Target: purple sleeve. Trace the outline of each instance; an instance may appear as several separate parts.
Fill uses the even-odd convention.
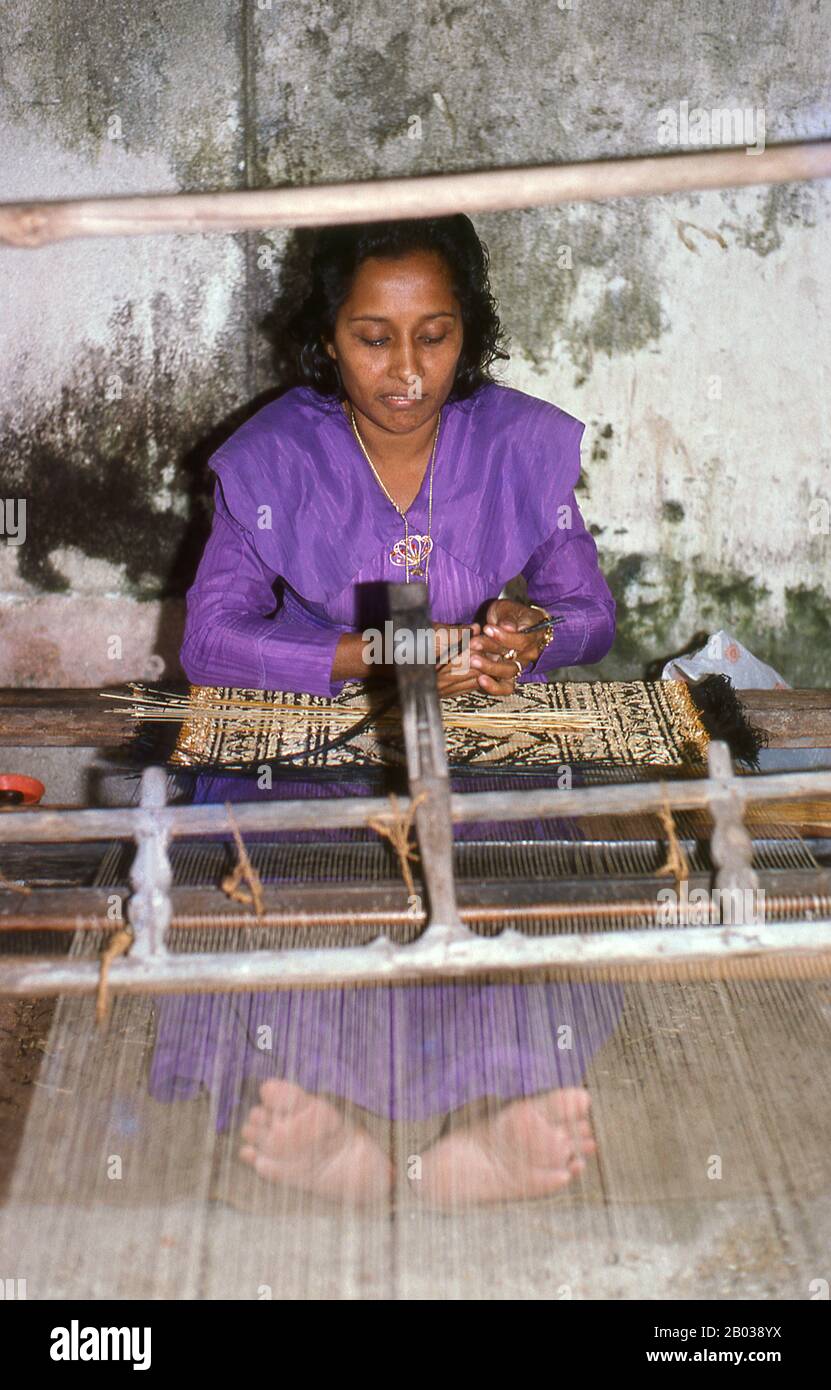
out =
[[[215,511],[212,530],[187,599],[187,617],[180,661],[189,680],[194,684],[299,691],[328,696],[337,694],[344,684],[330,679],[333,660],[342,631],[333,627],[314,624],[289,612],[285,606],[279,609],[273,588],[279,579],[260,560],[248,532],[230,515],[218,482],[215,494]]]
[[[616,605],[599,565],[595,541],[585,526],[574,491],[580,470],[580,438],[584,427],[578,425],[565,445],[558,470],[563,485],[554,515],[555,527],[551,534],[533,553],[522,571],[528,586],[528,602],[539,604],[554,616],[565,619],[554,628],[553,639],[533,667],[520,677],[521,681],[544,680],[550,671],[568,666],[592,664],[601,660],[612,646],[616,629]]]

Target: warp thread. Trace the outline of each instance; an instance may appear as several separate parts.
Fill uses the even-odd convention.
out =
[[[409,862],[418,860],[418,852],[409,840],[416,809],[426,797],[426,793],[422,792],[412,799],[406,812],[400,810],[396,796],[391,793],[389,797],[391,806],[390,815],[368,820],[368,826],[380,835],[388,838],[397,855],[408,895],[413,896],[416,891]]]
[[[250,859],[229,803],[225,807],[237,850],[237,862],[232,872],[224,877],[221,884],[223,891],[233,900],[245,906],[253,906],[257,917],[262,917],[266,913],[262,883],[258,873]],[[244,881],[248,886],[248,892],[239,885]]]

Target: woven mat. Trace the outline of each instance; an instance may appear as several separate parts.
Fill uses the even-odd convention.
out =
[[[441,700],[448,760],[451,766],[486,765],[490,768],[530,768],[582,762],[623,765],[704,765],[709,738],[685,682],[575,682],[528,685],[500,701],[478,691]],[[182,767],[244,768],[293,755],[296,768],[400,766],[405,760],[398,708],[387,709],[352,738],[332,748],[327,745],[371,714],[373,697],[361,686],[349,685],[334,699],[300,693],[192,686],[171,762]],[[580,727],[567,727],[568,713],[577,714]]]

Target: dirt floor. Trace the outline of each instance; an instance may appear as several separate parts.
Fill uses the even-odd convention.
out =
[[[0,1201],[5,1200],[31,1100],[38,1083],[38,1075],[45,1051],[54,1009],[54,999],[24,1000],[0,998]]]

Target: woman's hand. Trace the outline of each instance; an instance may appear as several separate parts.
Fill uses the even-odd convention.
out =
[[[539,632],[522,637],[517,628],[534,624],[539,618],[538,612],[523,605],[505,600],[497,600],[489,606],[484,632],[479,624],[435,624],[437,681],[439,696],[457,695],[475,690],[501,697],[512,695],[519,672],[518,661],[524,666],[537,658],[540,648]],[[363,636],[357,632],[341,636],[332,668],[332,679],[369,678],[395,679],[395,665],[367,665]],[[506,651],[516,651],[516,658],[506,656]]]
[[[470,665],[473,673],[477,679],[475,688],[492,695],[502,697],[508,696],[514,693],[516,680],[519,674],[519,668],[515,659],[506,657],[504,647],[495,639],[484,634],[471,642]]]
[[[443,655],[454,652],[444,664],[439,664],[437,674],[439,696],[454,695],[477,690],[496,696],[507,696],[514,693],[516,679],[519,672],[516,660],[506,657],[498,639],[484,635],[478,623],[467,627],[452,627],[435,623],[438,660],[442,662]]]
[[[443,696],[460,694],[477,688],[479,672],[471,667],[471,657],[475,643],[481,642],[481,629],[479,624],[465,625],[453,625],[434,623],[436,650],[438,695]]]
[[[503,655],[511,653],[510,659],[515,675],[519,675],[518,661],[523,670],[536,661],[545,647],[545,637],[541,631],[524,634],[521,629],[536,625],[540,620],[540,610],[528,606],[512,600],[499,599],[491,603],[487,611],[483,634],[485,639],[490,639],[492,646]]]

